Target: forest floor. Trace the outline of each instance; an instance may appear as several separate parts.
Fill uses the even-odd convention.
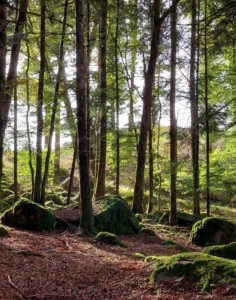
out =
[[[152,271],[152,263],[144,261],[134,255],[136,253],[159,256],[181,253],[171,245],[164,245],[164,241],[171,240],[179,244],[184,245],[191,251],[201,251],[201,249],[188,243],[188,231],[184,228],[173,228],[169,230],[149,224],[150,228],[156,230],[156,236],[141,234],[133,236],[118,236],[121,240],[129,246],[127,249],[95,242],[93,238],[87,237],[76,232],[62,232],[40,233],[8,228],[10,237],[0,240],[0,299],[95,299],[170,299],[236,299],[236,295],[227,286],[221,285],[214,286],[210,293],[201,292],[195,284],[189,282],[187,278],[174,278],[168,281],[164,281],[155,286],[149,284],[149,277]],[[74,214],[79,213],[74,210]]]

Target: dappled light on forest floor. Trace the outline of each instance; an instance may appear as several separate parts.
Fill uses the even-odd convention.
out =
[[[188,282],[186,278],[176,279],[160,282],[156,287],[149,284],[149,277],[152,271],[152,262],[145,262],[134,253],[140,253],[146,256],[151,255],[161,256],[181,253],[171,245],[163,243],[171,237],[156,231],[157,236],[151,236],[144,234],[129,236],[119,235],[119,238],[130,248],[122,248],[97,242],[93,239],[77,233],[62,232],[58,233],[42,233],[17,230],[8,227],[10,238],[0,239],[0,264],[1,268],[0,279],[0,299],[128,299],[216,299],[213,295],[228,293],[233,300],[232,292],[222,285],[214,287],[211,294],[200,292],[194,284]],[[171,239],[186,246],[192,251],[199,251],[199,247],[189,245],[186,235],[177,232]]]

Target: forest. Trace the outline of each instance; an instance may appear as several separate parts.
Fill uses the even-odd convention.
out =
[[[236,89],[236,0],[99,0],[0,0],[0,250],[0,265],[3,271],[0,275],[0,299],[215,299],[219,297],[232,299],[236,298],[236,222],[236,148],[236,99],[234,94]]]

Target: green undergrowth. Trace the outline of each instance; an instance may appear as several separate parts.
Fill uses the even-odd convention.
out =
[[[210,246],[203,249],[203,253],[216,256],[225,258],[230,259],[236,260],[236,242],[234,242],[227,245],[222,245]]]
[[[194,253],[184,253],[166,257],[167,256],[157,257],[152,257],[152,260],[156,262],[154,266],[154,270],[150,277],[150,281],[152,284],[157,283],[161,281],[166,280],[166,278],[173,278],[173,281],[184,276],[190,280],[197,283],[197,284],[202,291],[208,291],[218,282],[222,282],[222,278],[224,282],[232,286],[236,285],[236,262],[222,258],[201,253],[196,252]]]
[[[169,240],[167,240],[162,243],[165,245],[169,245],[173,246],[176,250],[178,250],[182,252],[189,252],[189,250],[186,246],[173,242],[175,241]]]
[[[121,241],[116,235],[108,232],[99,232],[94,239],[97,241],[112,245],[118,246],[123,248],[127,248],[128,246]]]

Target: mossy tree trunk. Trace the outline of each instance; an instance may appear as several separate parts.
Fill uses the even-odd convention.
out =
[[[84,37],[84,30],[83,7],[83,0],[77,0],[76,3],[76,88],[77,110],[78,139],[79,162],[80,180],[81,211],[80,228],[85,234],[92,235],[95,233],[93,215],[90,187],[89,172],[89,167],[87,143],[86,115],[86,109],[85,86],[85,60]]]

